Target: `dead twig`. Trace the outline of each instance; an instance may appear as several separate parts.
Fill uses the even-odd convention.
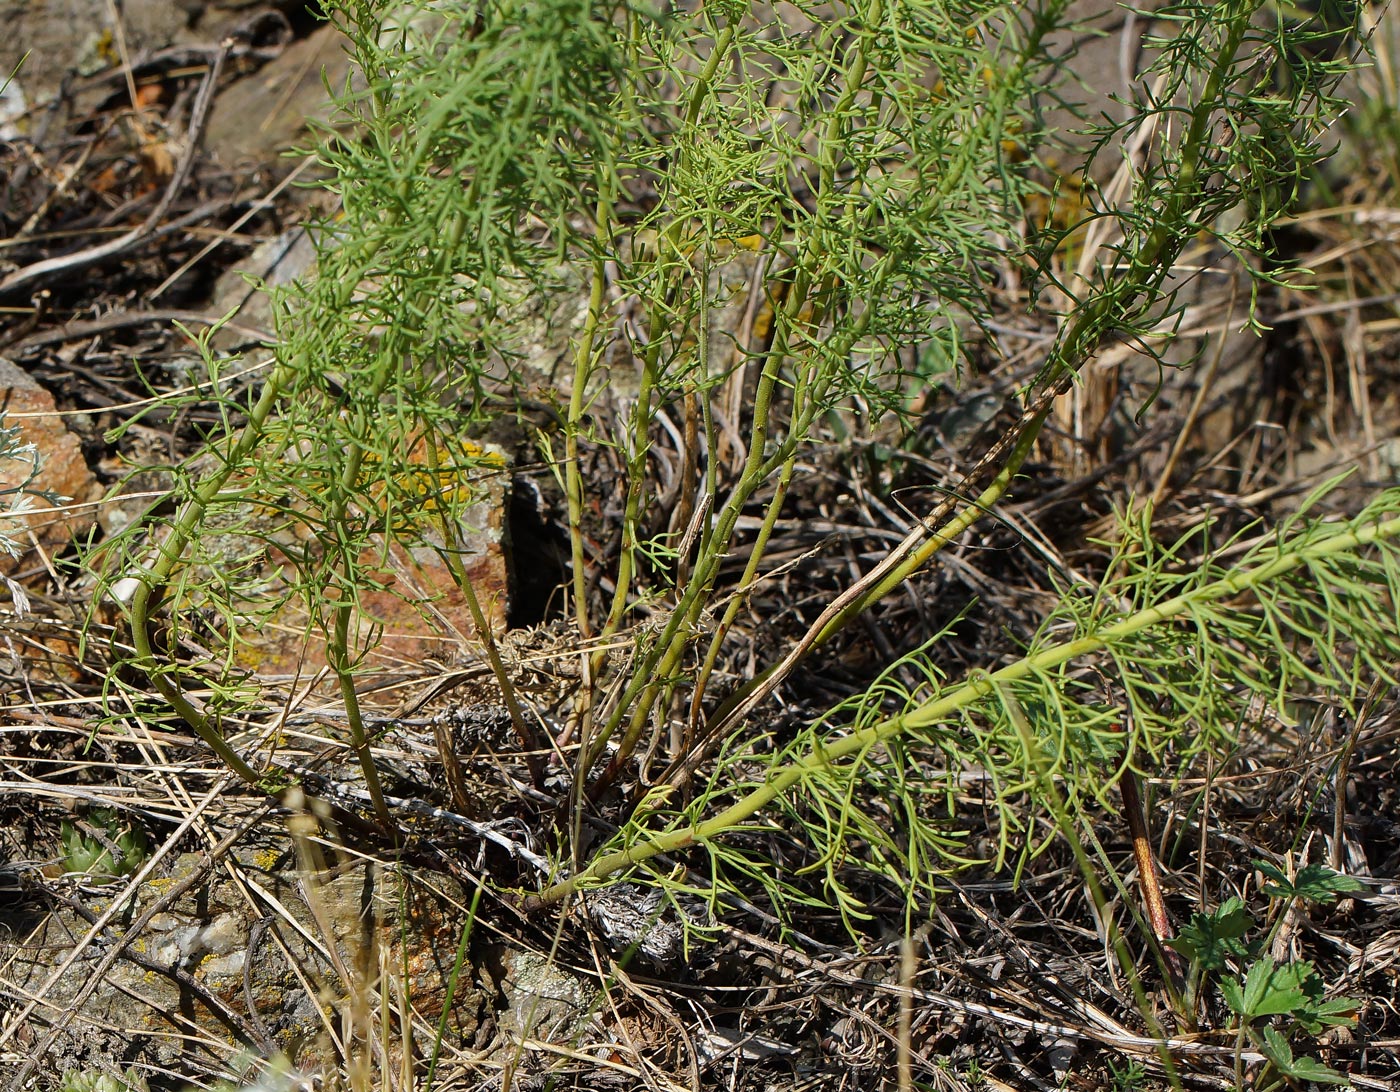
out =
[[[209,65],[192,108],[183,153],[161,198],[152,211],[139,226],[110,241],[69,254],[41,260],[16,271],[0,282],[0,296],[25,288],[36,287],[60,276],[126,252],[156,235],[158,227],[187,181],[200,147],[215,88],[232,44],[229,38],[213,51]],[[203,205],[196,211],[201,219],[213,207],[220,207],[224,202]],[[191,222],[187,216],[179,219],[181,223]]]
[[[220,323],[220,318],[195,311],[175,309],[148,311],[128,311],[111,313],[94,320],[68,323],[9,343],[0,342],[0,348],[6,348],[17,357],[44,346],[82,340],[119,329],[150,324],[174,322],[197,325],[212,326]],[[275,334],[254,327],[228,322],[221,325],[222,329],[230,330],[254,342],[274,342]]]
[[[123,954],[127,946],[143,936],[150,921],[202,880],[214,863],[240,838],[260,822],[273,803],[269,802],[227,835],[205,855],[204,862],[154,900],[108,949],[92,968],[84,985],[55,1019],[52,1028],[39,1044],[29,1051],[24,1062],[6,1086],[6,1092],[20,1092],[69,1023],[90,996],[105,980],[106,973]],[[208,806],[223,799],[230,778],[226,776],[218,782],[156,853],[146,863],[92,925],[86,935],[52,973],[48,981],[0,1033],[0,1043],[10,1039],[40,1004],[47,991],[72,965],[81,953],[124,908],[159,864]]]

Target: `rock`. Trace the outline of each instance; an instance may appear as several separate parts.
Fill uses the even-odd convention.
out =
[[[68,499],[58,505],[33,496],[31,512],[16,516],[6,515],[0,522],[0,530],[16,541],[23,552],[30,544],[28,536],[32,533],[44,550],[58,549],[93,526],[95,517],[91,504],[101,496],[102,488],[89,468],[78,438],[66,426],[50,394],[12,361],[0,357],[0,406],[4,411],[4,424],[21,429],[21,442],[33,444],[39,473],[26,487],[31,490],[49,492]],[[34,462],[22,459],[0,461],[0,490],[22,485],[34,470]],[[0,553],[0,571],[13,571],[13,562]]]
[[[289,511],[280,504],[250,499],[214,509],[203,524],[190,559],[190,579],[178,582],[179,597],[166,606],[188,622],[205,609],[221,614],[227,601],[241,618],[234,664],[268,682],[275,677],[308,679],[327,665],[325,638],[296,589],[301,581],[292,559],[320,549],[309,527],[324,515],[299,501]],[[398,674],[420,672],[427,660],[451,661],[459,648],[477,635],[472,614],[448,564],[440,553],[441,536],[427,519],[410,534],[386,543],[379,535],[360,557],[356,622],[350,635],[352,649],[366,651],[359,671]],[[503,452],[463,441],[458,459],[439,453],[442,463],[475,463],[457,486],[470,492],[455,529],[456,550],[491,630],[504,631],[509,608],[509,575],[504,539],[509,477]],[[400,472],[405,475],[422,474],[426,451],[421,440],[406,456]],[[134,580],[119,580],[113,593],[125,602],[134,588]]]
[[[569,1042],[574,1040],[587,1024],[599,1001],[599,991],[542,954],[523,951],[507,953],[504,962],[506,973],[500,987],[507,1006],[498,1021],[507,1038],[499,1046],[509,1053],[513,1041],[528,1039]]]
[[[304,227],[295,227],[261,243],[235,266],[221,275],[216,282],[208,312],[219,317],[232,314],[239,327],[271,332],[274,326],[271,304],[267,294],[249,281],[250,277],[271,287],[285,286],[309,273],[315,265],[316,249],[310,233]],[[216,349],[231,349],[247,343],[247,336],[225,329],[214,334],[213,343]]]
[[[0,120],[0,141],[12,142],[21,139],[23,135],[21,121],[28,113],[29,105],[18,80],[12,79],[7,81],[0,80]]]
[[[336,1059],[325,1037],[326,1017],[335,1021],[357,991],[364,995],[385,981],[396,1002],[408,997],[418,1018],[434,1026],[440,1018],[469,901],[459,884],[439,875],[426,882],[361,858],[313,874],[287,865],[294,857],[287,837],[258,835],[233,851],[229,863],[240,877],[236,883],[225,868],[209,868],[204,853],[183,853],[137,890],[133,905],[44,992],[44,1001],[16,1032],[18,1042],[41,1043],[57,1016],[66,1020],[68,1029],[42,1063],[45,1073],[137,1063],[186,1074],[236,1068],[240,1052],[270,1060],[280,1051],[307,1072]],[[27,936],[0,934],[0,956],[10,986],[24,998],[41,989],[91,927],[74,909],[59,906]],[[195,885],[151,918],[104,975],[102,985],[80,1002],[78,996],[115,940],[173,887],[193,877]],[[471,1039],[484,1006],[468,968],[457,985],[449,1034]],[[76,895],[96,914],[101,914],[106,897],[92,890]]]
[[[121,11],[120,36],[132,60],[188,38],[190,13],[168,0],[125,0],[118,6],[103,0],[0,0],[0,24],[6,31],[0,38],[0,80],[15,72],[31,105],[41,104],[57,93],[62,82],[73,75],[88,75],[120,63],[117,28],[111,23],[111,11]]]
[[[345,39],[333,25],[326,24],[303,39],[294,42],[255,73],[222,88],[211,111],[205,131],[204,146],[216,160],[230,166],[246,160],[271,164],[287,154],[289,149],[309,143],[306,123],[313,118],[327,123],[332,115],[326,87],[343,88],[350,69]]]
[[[363,576],[358,602],[358,628],[351,636],[357,647],[368,648],[364,668],[395,673],[421,669],[427,660],[451,661],[463,644],[477,636],[475,623],[451,569],[436,548],[442,545],[440,534],[424,529],[422,539],[412,546],[399,542],[369,548],[360,559]],[[485,469],[471,476],[472,503],[462,514],[455,532],[462,565],[490,626],[496,633],[504,630],[509,606],[509,581],[503,537],[509,480],[504,453],[477,448],[476,453],[496,462],[501,471]],[[294,600],[270,617],[239,654],[240,662],[262,675],[310,676],[325,663],[325,647],[318,635],[306,640],[307,616],[302,603]],[[405,460],[408,472],[423,463],[423,446],[421,440]],[[274,564],[280,561],[274,551],[268,558]]]

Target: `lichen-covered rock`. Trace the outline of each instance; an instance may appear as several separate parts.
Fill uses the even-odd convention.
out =
[[[427,880],[359,860],[314,877],[292,868],[290,847],[268,840],[262,848],[243,847],[213,868],[204,853],[183,853],[136,891],[134,901],[49,985],[50,980],[90,930],[89,919],[72,906],[54,908],[28,936],[0,936],[0,954],[12,996],[43,998],[12,1035],[17,1044],[40,1045],[56,1021],[65,1029],[42,1062],[41,1072],[56,1073],[139,1063],[189,1075],[237,1070],[239,1054],[289,1058],[304,1072],[333,1061],[324,1031],[358,991],[365,997],[385,987],[397,1005],[407,999],[420,1018],[435,1023],[441,1015],[465,914],[462,888],[440,875]],[[457,988],[450,1034],[471,1037],[482,1003],[468,976]],[[74,901],[96,916],[124,890],[124,884],[73,891]],[[86,988],[115,943],[124,953],[103,971],[96,990]],[[143,922],[143,916],[170,891],[193,880],[187,890]]]
[[[15,72],[31,105],[41,104],[56,94],[64,80],[120,65],[119,39],[129,57],[137,58],[186,38],[192,12],[169,0],[125,0],[119,7],[104,0],[0,0],[0,24],[6,31],[0,38],[0,70],[6,77]],[[120,11],[121,27],[113,25],[112,13]]]
[[[532,952],[508,953],[505,963],[507,973],[500,986],[506,1006],[498,1021],[505,1036],[500,1045],[506,1050],[521,1039],[535,1039],[548,1042],[566,1042],[575,1039],[596,1010],[600,999],[598,990],[544,955]]]

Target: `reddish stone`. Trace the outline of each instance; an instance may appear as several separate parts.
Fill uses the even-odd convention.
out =
[[[442,542],[432,527],[418,527],[419,542],[411,547],[398,542],[370,547],[360,559],[364,581],[359,595],[356,627],[351,636],[352,650],[364,650],[363,670],[392,674],[418,673],[426,661],[450,662],[478,633],[465,598],[449,566],[433,546]],[[485,467],[470,473],[466,485],[474,499],[459,519],[455,534],[464,569],[491,630],[503,632],[508,609],[508,572],[503,540],[507,478],[504,458],[496,454],[502,470]],[[326,665],[326,645],[319,627],[309,625],[304,603],[294,598],[266,619],[256,632],[245,630],[237,661],[261,675],[312,677]],[[423,446],[420,440],[405,461],[403,474],[414,474],[423,464]],[[283,553],[272,549],[265,560],[270,576],[289,563]],[[282,537],[288,549],[309,545],[299,534],[293,544],[284,528],[273,537]],[[285,514],[272,516],[285,528]]]
[[[96,520],[94,503],[104,491],[87,465],[78,437],[68,430],[50,394],[14,363],[0,357],[0,404],[6,426],[20,428],[22,442],[33,444],[40,472],[27,488],[50,492],[69,499],[58,506],[33,496],[31,510],[24,515],[6,516],[0,528],[23,549],[32,546],[31,533],[45,550],[57,549],[91,528]],[[0,460],[0,488],[10,489],[24,482],[33,469],[33,462],[26,460]],[[0,553],[0,570],[13,571],[16,562]]]

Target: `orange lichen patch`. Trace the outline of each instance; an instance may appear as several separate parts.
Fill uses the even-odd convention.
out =
[[[142,184],[149,188],[165,183],[174,174],[175,156],[158,117],[151,111],[138,108],[125,119],[129,139],[135,147],[142,170]]]
[[[351,647],[365,670],[395,673],[421,670],[426,661],[450,661],[478,635],[473,613],[457,577],[464,572],[492,631],[504,631],[509,607],[508,562],[504,551],[505,511],[509,479],[505,455],[465,439],[441,438],[433,459],[422,439],[391,465],[370,458],[346,517],[358,536],[367,525],[371,531],[351,563],[354,603]],[[324,553],[337,534],[327,523],[332,517],[309,463],[302,493],[274,495],[260,488],[256,471],[245,468],[231,474],[220,503],[206,519],[187,572],[173,580],[163,609],[179,628],[214,625],[233,649],[233,664],[249,674],[310,680],[327,668],[326,631],[334,624],[333,583]],[[292,462],[313,452],[293,446],[282,458]],[[163,534],[152,533],[149,548],[157,550]]]
[[[1007,123],[1005,130],[1006,136],[1000,140],[999,145],[1003,156],[1007,162],[1013,165],[1018,165],[1025,162],[1029,159],[1029,151],[1021,137],[1024,127],[1020,118],[1010,118]]]
[[[116,43],[114,32],[111,28],[104,28],[92,48],[94,54],[108,65],[115,66],[122,64],[122,59]]]
[[[421,436],[413,441],[406,456],[396,459],[386,474],[382,471],[380,461],[374,453],[367,455],[361,483],[367,495],[377,502],[376,514],[384,518],[392,517],[392,526],[396,533],[421,530],[424,522],[436,527],[445,513],[458,511],[475,500],[478,480],[504,470],[506,460],[498,453],[490,453],[474,441],[439,438],[431,449],[426,438]]]
[[[412,900],[406,908],[414,943],[406,958],[399,943],[400,930],[385,931],[393,966],[402,968],[407,973],[403,984],[409,988],[415,1011],[428,1020],[435,1021],[442,1015],[453,958],[459,943],[464,921],[459,917],[449,917],[441,904],[429,898],[420,897]]]

